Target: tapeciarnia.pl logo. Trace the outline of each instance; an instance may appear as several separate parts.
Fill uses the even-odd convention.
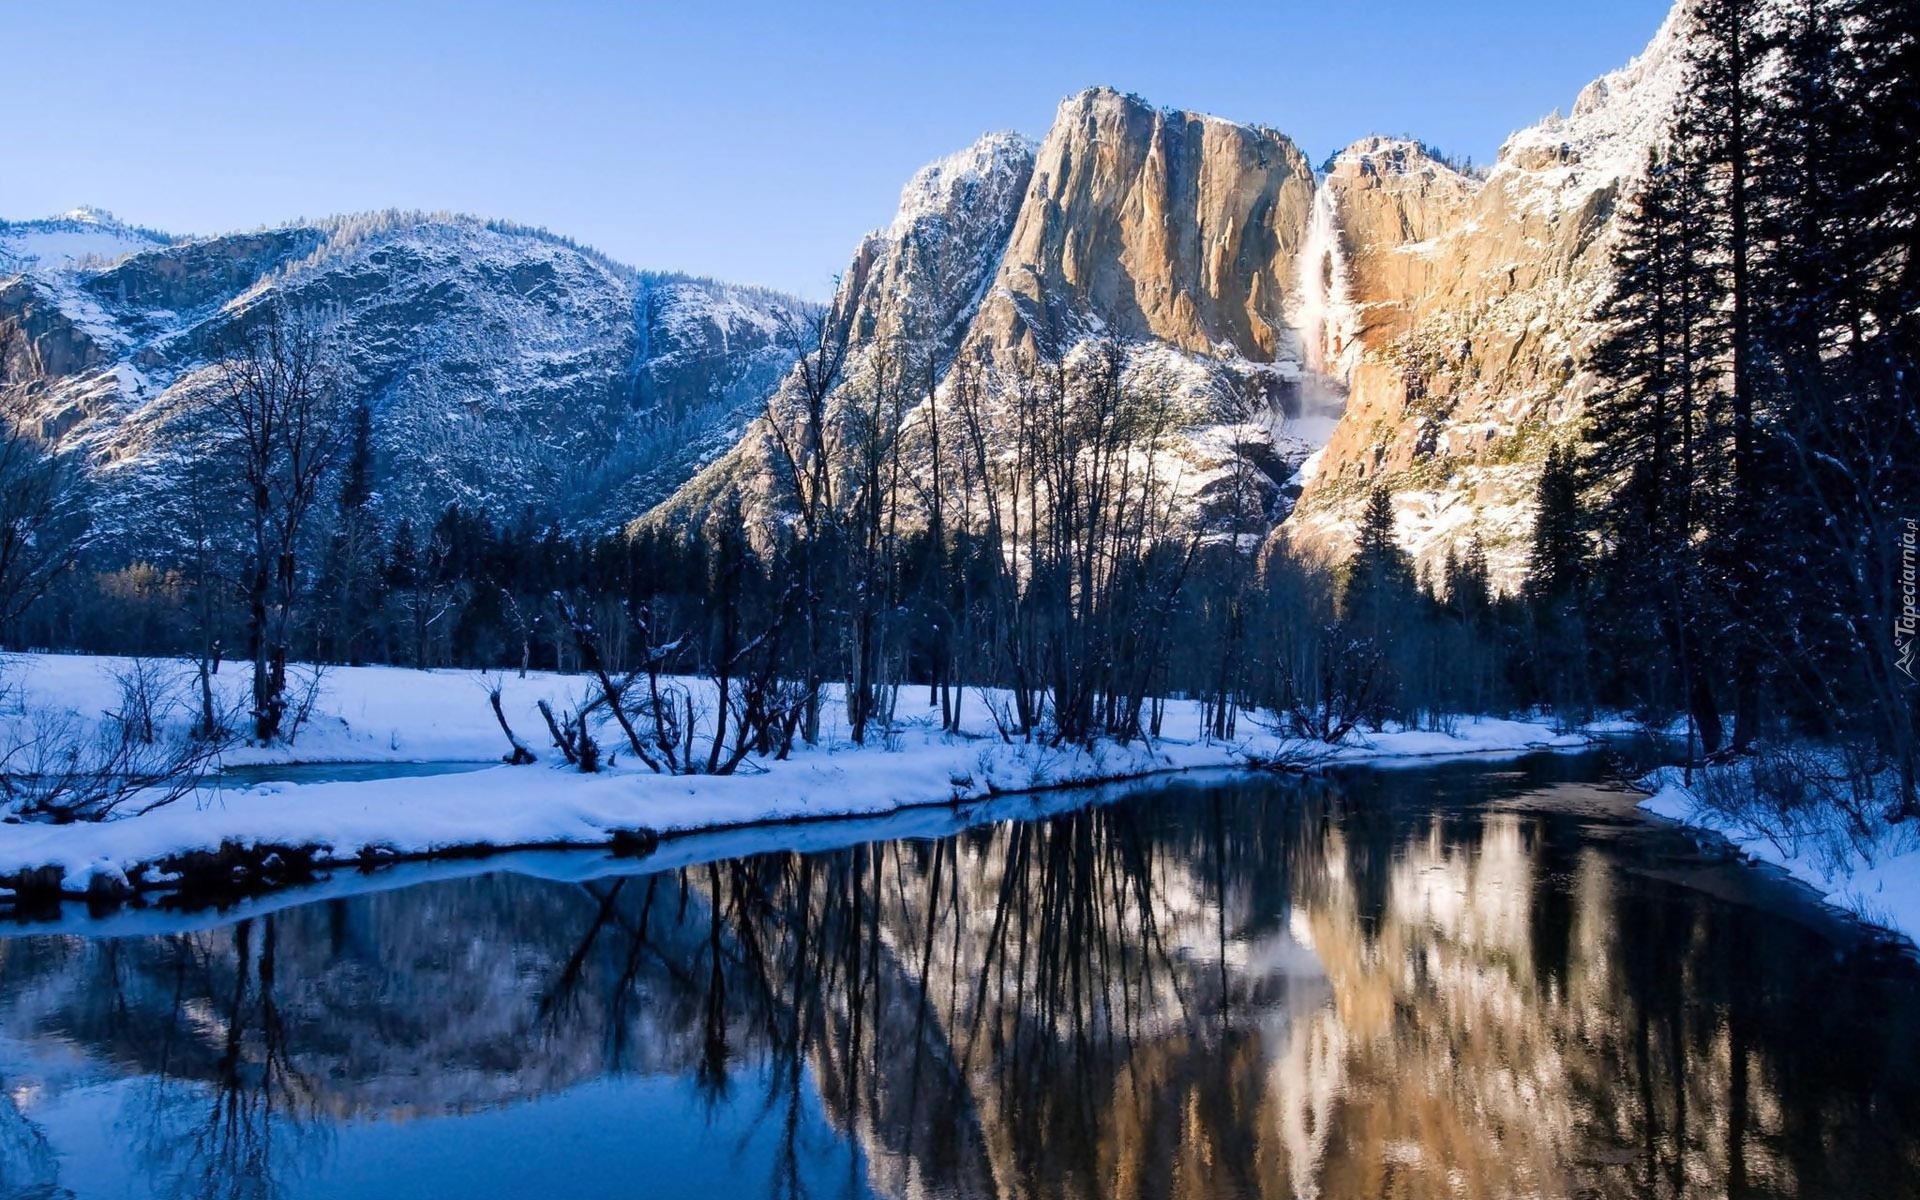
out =
[[[1900,580],[1901,606],[1895,627],[1895,642],[1898,655],[1896,667],[1912,681],[1916,681],[1914,670],[1916,645],[1916,633],[1920,626],[1920,614],[1916,602],[1916,544],[1920,537],[1920,519],[1906,518],[1903,522],[1901,545],[1902,549],[1902,566]]]

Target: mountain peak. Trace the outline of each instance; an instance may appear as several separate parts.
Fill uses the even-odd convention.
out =
[[[1285,139],[1280,132],[1266,125],[1235,120],[1210,113],[1154,104],[1136,93],[1123,93],[1109,86],[1097,85],[1072,94],[1062,100],[1057,111],[1055,129],[1076,114],[1101,112],[1114,113],[1132,112],[1169,121],[1194,122],[1238,130],[1255,137]]]
[[[0,221],[0,273],[65,270],[85,264],[110,261],[173,242],[171,235],[123,223],[103,209],[83,205],[56,216],[18,222]]]
[[[984,181],[1019,176],[1019,187],[1024,185],[1025,173],[1030,169],[1036,147],[1031,140],[1013,131],[986,133],[968,147],[920,168],[902,189],[896,215],[887,232],[890,237],[899,238],[932,215],[952,213],[958,204],[967,202]]]
[[[1636,173],[1644,163],[1647,149],[1664,137],[1684,84],[1686,72],[1685,42],[1689,19],[1685,3],[1677,3],[1647,46],[1631,62],[1583,87],[1568,116],[1556,114],[1511,136],[1500,150],[1500,165],[1530,170],[1586,164],[1595,184]]]
[[[1471,178],[1435,148],[1412,138],[1371,135],[1355,142],[1336,154],[1323,165],[1322,174],[1332,174],[1346,168],[1382,176],[1423,175],[1442,174]]]
[[[117,219],[111,212],[103,208],[82,204],[60,215],[58,220],[116,228],[128,228],[125,224]]]

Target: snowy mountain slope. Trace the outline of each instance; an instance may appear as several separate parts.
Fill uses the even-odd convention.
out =
[[[130,254],[171,243],[174,239],[156,231],[125,225],[103,210],[83,206],[53,218],[16,222],[0,221],[0,272],[8,273],[38,268],[53,269],[113,261]]]
[[[1638,60],[1586,87],[1570,111],[1514,134],[1489,172],[1465,174],[1412,140],[1365,138],[1315,173],[1291,141],[1272,129],[1166,109],[1098,87],[1065,99],[1042,142],[996,133],[914,175],[892,221],[858,245],[830,312],[849,344],[840,408],[890,371],[918,406],[952,401],[951,365],[963,357],[1003,368],[1100,337],[1121,343],[1131,377],[1171,394],[1185,427],[1170,449],[1203,520],[1215,487],[1250,464],[1268,518],[1300,543],[1344,554],[1361,500],[1377,480],[1396,493],[1401,538],[1426,564],[1478,533],[1500,578],[1511,583],[1523,557],[1532,488],[1547,446],[1581,411],[1592,306],[1605,287],[1616,198],[1664,132],[1684,78],[1685,27],[1677,9]],[[204,239],[168,240],[87,212],[0,229],[0,315],[27,336],[0,366],[0,382],[29,380],[43,424],[90,451],[109,492],[136,497],[180,479],[175,437],[220,343],[262,303],[279,297],[330,314],[349,349],[357,389],[374,410],[381,504],[390,515],[424,516],[453,501],[610,528],[634,517],[687,526],[739,497],[752,520],[779,503],[764,400],[794,395],[782,328],[804,305],[753,289],[633,272],[550,234],[466,218],[387,213]]]
[[[1122,342],[1133,374],[1172,395],[1189,425],[1174,446],[1185,486],[1200,498],[1246,463],[1256,465],[1268,516],[1300,544],[1344,556],[1366,491],[1383,480],[1397,496],[1400,538],[1428,565],[1478,533],[1502,583],[1517,579],[1531,522],[1531,493],[1548,445],[1581,410],[1592,308],[1606,286],[1616,198],[1663,135],[1684,81],[1685,24],[1678,6],[1641,56],[1584,89],[1570,111],[1513,134],[1488,172],[1464,173],[1415,141],[1373,137],[1354,144],[1316,174],[1289,140],[1267,128],[1163,109],[1099,87],[1065,99],[1045,140],[1023,155],[992,139],[924,171],[904,190],[898,218],[858,248],[836,304],[851,340],[848,392],[879,353],[931,365],[937,398],[951,391],[942,369],[958,354],[1005,366],[1035,352],[1062,353],[1095,335]],[[775,486],[762,425],[648,519],[673,523],[695,522],[729,494],[762,506]],[[966,283],[985,272],[977,297],[959,305]],[[965,264],[950,279],[927,263]]]
[[[25,333],[25,348],[0,366],[0,379],[28,387],[42,424],[88,452],[105,492],[103,512],[140,506],[118,504],[182,482],[178,440],[190,428],[210,367],[234,333],[274,301],[320,317],[342,348],[353,394],[372,412],[379,505],[390,518],[428,519],[453,502],[510,514],[526,510],[579,527],[605,527],[665,494],[726,445],[792,360],[781,343],[782,322],[808,306],[770,291],[632,270],[551,234],[467,217],[388,212],[226,236],[141,245],[118,261],[27,258],[16,248],[14,274],[0,278],[0,319]],[[32,237],[15,236],[10,246],[44,248],[69,232],[36,223]]]
[[[896,216],[886,229],[872,232],[861,241],[832,303],[829,319],[848,339],[842,396],[871,385],[878,370],[897,371],[916,381],[949,365],[997,265],[1032,172],[1034,147],[1016,134],[990,134],[960,152],[921,169],[903,188]],[[749,517],[763,515],[772,498],[770,437],[763,419],[755,422],[728,452],[649,513],[648,518],[675,525],[697,525],[731,496],[740,498]],[[796,382],[790,377],[782,385],[790,396]]]

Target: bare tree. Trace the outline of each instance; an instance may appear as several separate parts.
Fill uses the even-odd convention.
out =
[[[228,741],[217,732],[227,724],[216,716],[213,736],[201,733],[194,704],[181,694],[180,680],[152,660],[134,659],[115,675],[120,694],[117,706],[96,722],[74,712],[39,711],[0,742],[0,805],[11,817],[58,824],[142,814],[178,801],[193,792],[216,765]]]
[[[235,461],[244,492],[249,543],[244,585],[248,603],[248,646],[253,672],[253,733],[263,744],[282,736],[287,706],[287,659],[302,593],[301,558],[308,526],[325,480],[345,448],[348,432],[336,351],[318,326],[274,304],[244,332],[238,348],[219,364],[211,405],[216,434]]]
[[[490,705],[496,720],[510,746],[510,752],[501,759],[510,765],[525,765],[537,762],[537,756],[513,730],[505,714],[502,695],[504,685],[500,676],[489,672],[482,675],[482,682],[487,691]]]
[[[1125,740],[1150,734],[1156,722],[1146,709],[1147,693],[1165,667],[1176,606],[1201,545],[1197,523],[1187,519],[1177,459],[1163,452],[1181,416],[1169,382],[1135,367],[1121,343],[1096,337],[1062,352],[1041,342],[1036,353],[992,369],[968,362],[956,367],[950,399],[961,424],[965,469],[981,496],[976,528],[985,558],[976,577],[991,609],[992,679],[1009,689],[1011,703],[995,718],[1003,738],[1031,738],[1045,722],[1051,744],[1089,745],[1103,735]]]
[[[804,319],[789,313],[784,319],[782,337],[798,354],[788,384],[768,399],[765,421],[776,465],[791,490],[798,522],[797,564],[803,591],[803,702],[795,716],[802,722],[801,734],[810,745],[818,740],[820,695],[825,679],[822,560],[832,555],[837,537],[834,478],[835,441],[829,404],[843,377],[850,344],[847,318],[835,308],[826,308]]]
[[[889,616],[898,608],[901,470],[901,425],[907,409],[910,371],[903,355],[884,345],[877,354],[863,393],[848,405],[844,420],[846,454],[853,476],[840,521],[848,533],[846,543],[850,590],[846,705],[852,739],[864,744],[869,725],[878,719],[883,726],[890,721],[893,707],[889,700],[896,675],[887,665],[897,639]]]

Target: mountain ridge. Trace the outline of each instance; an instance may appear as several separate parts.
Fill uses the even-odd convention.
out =
[[[808,303],[765,289],[632,268],[548,231],[478,218],[386,210],[246,233],[138,244],[116,257],[21,264],[0,277],[0,323],[18,331],[0,377],[25,391],[31,417],[90,462],[109,511],[180,482],[168,459],[186,436],[220,347],[272,302],[323,315],[343,348],[352,390],[373,412],[382,509],[389,520],[429,520],[448,503],[535,514],[576,527],[612,522],[605,513],[653,503],[730,439],[742,415],[792,358],[779,344],[787,318],[812,310]],[[28,232],[47,237],[45,221]]]
[[[1336,152],[1317,172],[1288,138],[1270,126],[1163,107],[1099,86],[1066,96],[1024,168],[1026,191],[1004,237],[966,242],[963,254],[992,268],[958,346],[905,352],[949,364],[961,353],[1001,364],[1099,337],[1123,341],[1132,367],[1157,372],[1184,415],[1179,447],[1202,494],[1240,461],[1256,460],[1268,524],[1298,546],[1339,558],[1350,544],[1364,492],[1382,482],[1396,493],[1397,534],[1426,567],[1481,535],[1500,583],[1517,580],[1533,481],[1553,431],[1577,416],[1587,383],[1579,365],[1587,316],[1605,279],[1613,200],[1658,136],[1675,100],[1683,29],[1677,7],[1637,58],[1582,88],[1566,118],[1557,114],[1508,136],[1495,163],[1469,172],[1415,139],[1369,135]],[[744,497],[749,513],[768,508],[776,483],[763,432],[748,437],[640,523],[695,524],[725,496]],[[904,202],[893,223],[863,240],[833,305],[842,313],[924,305],[911,273],[893,276],[876,300],[871,264],[879,246],[927,214]],[[846,326],[854,365],[903,324],[881,315]],[[936,403],[949,385],[937,367],[928,390]],[[861,387],[857,364],[843,389]]]
[[[1492,165],[1469,173],[1413,138],[1357,138],[1318,169],[1275,127],[1166,107],[1098,85],[1064,97],[1044,138],[994,132],[910,176],[891,221],[860,239],[828,310],[849,342],[845,389],[871,385],[875,371],[911,370],[938,404],[955,360],[973,358],[1000,368],[1098,338],[1122,344],[1130,373],[1174,394],[1184,422],[1177,444],[1196,496],[1254,461],[1264,519],[1295,543],[1338,555],[1349,542],[1360,496],[1380,482],[1394,490],[1400,538],[1428,565],[1480,532],[1499,575],[1512,581],[1541,445],[1580,410],[1583,320],[1604,278],[1613,202],[1674,104],[1683,31],[1677,8],[1638,58],[1583,87],[1570,110],[1512,133]],[[122,224],[96,209],[0,226],[0,317],[28,333],[33,363],[0,364],[15,383],[31,373],[42,423],[119,470],[164,440],[164,399],[203,371],[218,335],[268,297],[344,313],[356,374],[383,420],[384,496],[396,515],[427,516],[436,504],[544,509],[573,526],[697,522],[730,494],[761,516],[778,506],[764,419],[791,361],[794,318],[817,309],[768,289],[633,268],[550,230],[465,215],[385,209],[209,237],[178,237]]]

